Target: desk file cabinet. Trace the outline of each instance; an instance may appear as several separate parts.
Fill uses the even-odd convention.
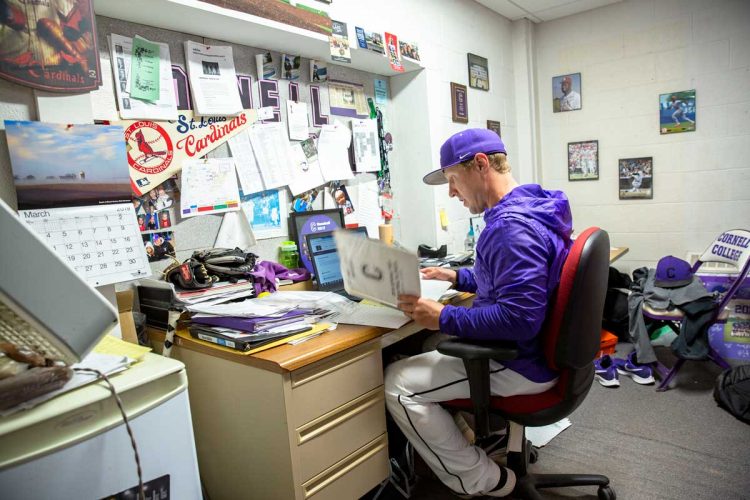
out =
[[[289,499],[340,500],[360,497],[388,476],[388,458],[381,352],[377,338],[289,371],[272,363],[259,364],[256,358],[213,350],[181,338],[172,353],[185,364],[191,385],[190,398],[201,477],[211,499]]]

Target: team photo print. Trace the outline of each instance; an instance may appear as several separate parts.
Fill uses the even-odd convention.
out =
[[[589,180],[598,180],[599,176],[598,153],[598,140],[587,141],[568,143],[568,181]]]
[[[653,157],[642,157],[644,158],[619,159],[619,199],[653,199]]]

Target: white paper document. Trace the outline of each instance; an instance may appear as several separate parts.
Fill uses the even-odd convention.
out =
[[[375,326],[387,328],[396,329],[411,321],[402,311],[378,305],[371,305],[359,303],[348,311],[331,319],[339,323],[370,326]]]
[[[262,107],[257,110],[257,116],[258,120],[262,121],[267,120],[273,120],[275,108],[271,106],[265,106],[267,107]]]
[[[309,139],[291,146],[291,155],[292,161],[291,166],[292,174],[289,184],[289,188],[293,195],[296,196],[324,184],[325,180],[321,171],[313,139]],[[306,151],[306,147],[314,149],[314,152]]]
[[[351,123],[352,127],[354,153],[357,172],[368,172],[380,170],[380,148],[377,127],[377,120],[373,119],[353,119]]]
[[[302,141],[308,138],[309,134],[308,121],[308,107],[306,103],[302,102],[295,102],[291,100],[287,100],[287,119],[289,131],[289,139]]]
[[[280,122],[272,122],[263,124],[256,124],[251,127],[249,133],[252,148],[260,170],[265,189],[270,189],[285,186],[291,181],[291,159],[289,142],[284,131],[284,124]]]
[[[237,115],[243,110],[238,88],[233,57],[232,46],[209,46],[190,41],[184,42],[190,84],[196,115]]]
[[[541,447],[546,445],[555,437],[568,427],[572,425],[571,421],[567,418],[563,418],[562,420],[546,426],[538,427],[528,427],[526,430],[526,437],[532,442],[534,446]]]
[[[214,248],[240,248],[244,250],[256,244],[256,240],[251,227],[246,217],[240,212],[226,212],[224,216],[214,244]]]
[[[421,293],[421,297],[437,301],[452,285],[450,281],[420,279]]]
[[[169,47],[166,43],[152,42],[158,44],[160,53],[159,80],[159,99],[153,103],[130,97],[130,76],[133,39],[113,33],[110,37],[110,52],[113,70],[115,89],[120,117],[127,119],[177,120],[177,109],[172,76],[171,61]]]
[[[379,230],[379,226],[383,221],[382,212],[379,203],[379,193],[377,179],[371,174],[363,174],[357,176],[358,184],[346,186],[353,199],[356,210],[349,216],[353,216],[351,221],[366,227],[370,237],[377,237]]]
[[[349,162],[348,147],[351,140],[351,133],[348,127],[337,121],[335,124],[322,126],[317,146],[321,171],[326,182],[350,179],[354,177]]]
[[[240,202],[233,158],[220,158],[222,159],[188,160],[183,163],[181,199],[181,216],[185,217],[221,213],[240,210]]]
[[[244,195],[264,191],[263,181],[258,166],[256,158],[254,154],[250,140],[249,131],[242,131],[228,140],[230,149],[235,165],[241,188]]]
[[[345,289],[349,294],[373,300],[394,307],[398,306],[398,296],[404,294],[421,296],[419,265],[417,255],[393,247],[389,247],[378,241],[361,237],[339,230],[334,235],[340,258],[340,263]]]

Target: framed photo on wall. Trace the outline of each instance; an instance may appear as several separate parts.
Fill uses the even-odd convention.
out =
[[[503,137],[501,135],[501,124],[499,121],[487,120],[487,129],[494,131],[499,137]]]
[[[451,94],[452,122],[464,123],[468,123],[468,110],[467,87],[461,84],[450,82]]]
[[[568,181],[593,180],[599,180],[598,150],[598,140],[585,141],[568,143]]]
[[[691,132],[696,130],[696,94],[694,89],[692,90],[682,91],[659,95],[660,115],[660,135],[685,132]]]
[[[487,91],[489,90],[489,83],[488,60],[485,58],[474,54],[468,53],[469,87]]]
[[[619,176],[619,199],[653,199],[653,157],[643,157],[641,158],[620,159],[618,162]]]
[[[580,110],[582,106],[581,73],[575,73],[553,77],[552,81],[553,105],[553,113]]]

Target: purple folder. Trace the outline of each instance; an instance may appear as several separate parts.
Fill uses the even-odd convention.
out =
[[[250,332],[255,332],[274,327],[295,322],[302,318],[311,311],[304,309],[296,309],[288,312],[281,316],[273,317],[255,317],[249,318],[243,317],[221,316],[193,318],[192,321],[194,323],[217,326]]]

